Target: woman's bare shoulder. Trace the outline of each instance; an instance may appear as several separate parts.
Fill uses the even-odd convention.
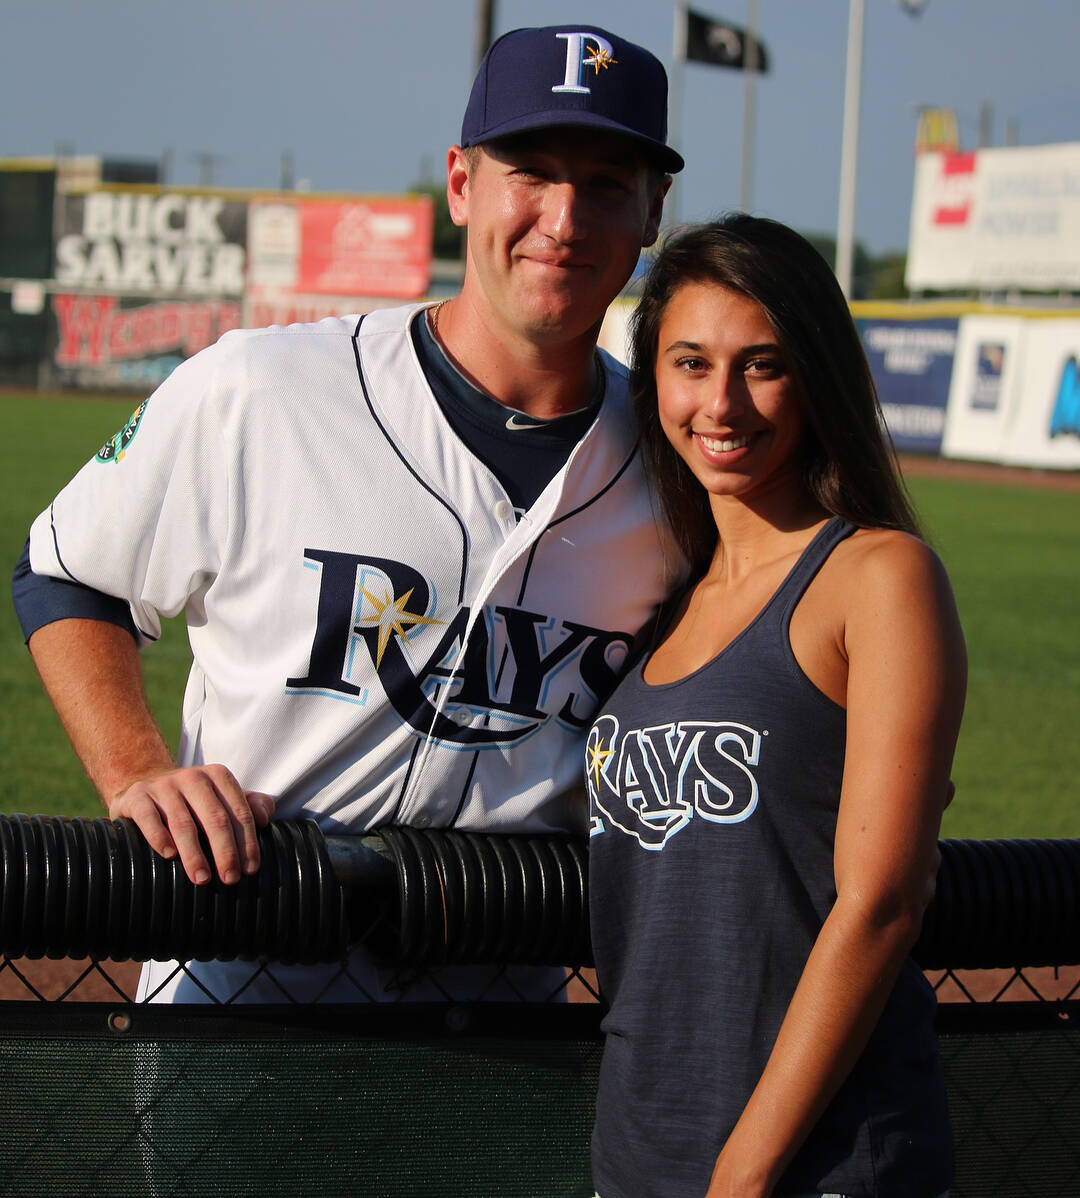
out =
[[[839,544],[829,560],[837,580],[854,582],[857,577],[862,586],[905,584],[917,584],[920,580],[939,583],[947,578],[945,569],[936,552],[922,539],[906,532],[890,529],[857,529],[852,535]]]
[[[903,531],[884,529],[859,529],[837,545],[808,594],[805,616],[835,621],[837,641],[851,647],[851,632],[861,626],[877,633],[890,626],[900,633],[912,620],[956,623],[955,600],[945,567],[934,550],[924,540]]]
[[[860,645],[869,645],[879,652],[882,637],[892,634],[909,646],[933,642],[958,662],[963,655],[963,636],[952,587],[945,568],[937,553],[923,540],[898,530],[859,530],[838,547],[830,583],[831,593],[843,607],[844,641],[849,653]]]

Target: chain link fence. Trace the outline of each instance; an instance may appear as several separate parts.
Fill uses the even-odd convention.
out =
[[[154,909],[187,912],[177,923],[199,937],[237,936],[223,907],[204,897],[202,915],[170,894],[161,876],[145,890],[134,844],[122,828],[92,832],[104,845],[99,880],[89,865],[68,901],[79,866],[72,845],[89,830],[16,828],[0,821],[0,1082],[5,1132],[0,1141],[0,1195],[286,1194],[591,1196],[588,1154],[603,1012],[588,958],[582,845],[559,842],[556,856],[536,838],[456,838],[394,830],[374,850],[383,885],[358,880],[357,846],[315,846],[319,862],[353,879],[315,902],[311,877],[284,878],[289,900],[278,907],[294,961],[319,929],[288,931],[289,908],[321,909],[323,980],[314,994],[297,994],[290,967],[264,953],[242,967],[270,988],[274,1002],[246,1003],[247,986],[173,1006],[136,1000],[137,965],[126,951],[75,956],[66,949],[87,942],[95,903],[136,914],[144,939],[168,924]],[[1080,842],[1026,842],[1013,853],[944,843],[939,892],[916,953],[939,997],[938,1027],[959,1159],[954,1198],[1080,1194]],[[378,1002],[346,953],[358,934],[393,957],[394,1000]],[[276,842],[263,847],[278,877],[251,886],[280,891],[290,858]],[[327,962],[338,940],[322,919],[330,909],[344,912],[340,953]],[[281,826],[273,835],[293,845],[320,838]],[[247,923],[260,927],[257,889],[246,900]],[[187,965],[174,979],[199,987],[197,965]],[[64,912],[60,928],[48,929],[50,905]]]

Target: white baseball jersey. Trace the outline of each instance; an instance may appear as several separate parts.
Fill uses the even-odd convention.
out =
[[[135,625],[148,638],[160,633],[160,616],[186,612],[193,662],[184,700],[180,763],[224,762],[246,788],[278,795],[278,817],[317,819],[325,831],[359,831],[387,823],[507,832],[584,830],[581,745],[599,697],[609,689],[635,635],[676,581],[683,563],[665,538],[642,477],[622,366],[604,355],[608,388],[597,420],[531,509],[518,520],[502,486],[452,432],[419,367],[407,327],[416,306],[305,325],[233,332],[179,367],[33,523],[30,560],[34,572],[74,580],[129,601]]]

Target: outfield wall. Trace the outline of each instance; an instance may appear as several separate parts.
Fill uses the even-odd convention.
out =
[[[1037,468],[1080,470],[1080,311],[948,304],[855,303],[851,307],[870,363],[889,430],[898,451]],[[601,345],[623,361],[628,357],[626,338],[632,302],[619,300],[610,310],[601,334]]]
[[[130,390],[145,396],[185,359],[233,328],[308,321],[399,303],[431,278],[408,258],[413,251],[410,201],[401,199],[398,214],[332,200],[307,201],[304,205],[267,204],[259,209],[258,270],[253,272],[250,211],[242,218],[229,204],[199,210],[193,224],[206,232],[207,245],[183,250],[163,244],[147,261],[122,240],[119,217],[97,240],[75,233],[61,257],[77,273],[48,281],[0,279],[0,381],[56,389]],[[888,427],[898,451],[1043,469],[1080,470],[1080,310],[980,306],[945,303],[855,303],[852,309],[875,379]],[[401,224],[401,261],[372,254],[365,278],[369,283],[381,272],[383,295],[358,296],[339,264],[369,234],[371,221],[393,224]],[[105,267],[121,271],[112,283],[135,279],[141,262],[145,270],[174,270],[220,286],[169,292],[154,290],[150,276],[139,275],[141,290],[106,285]],[[633,300],[615,301],[603,323],[601,346],[626,361],[626,332]],[[84,204],[76,213],[82,229],[88,220]],[[322,223],[304,223],[309,208]],[[210,244],[211,230],[222,238]]]
[[[230,329],[321,318],[423,297],[431,287],[434,208],[430,197],[252,191],[104,182],[91,171],[89,178],[63,178],[54,164],[33,163],[6,170],[0,162],[0,381],[57,389],[131,390],[148,394],[182,361]]]

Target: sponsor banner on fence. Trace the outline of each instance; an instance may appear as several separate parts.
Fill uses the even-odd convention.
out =
[[[957,318],[945,318],[924,320],[876,319],[863,318],[856,321],[874,377],[885,418],[895,446],[899,451],[935,454],[940,453],[957,337]]]
[[[55,249],[55,279],[61,287],[101,293],[241,297],[245,286],[248,200],[181,189],[113,186],[61,197],[57,202],[58,234]]]
[[[371,296],[413,299],[423,297],[429,288],[433,243],[434,209],[431,197],[357,197],[349,199],[292,198],[276,197],[252,200],[249,233],[250,279],[254,296],[265,290],[303,295]]]
[[[147,300],[141,297],[56,293],[51,298],[51,308],[56,324],[57,342],[53,357],[54,377],[58,385],[94,388],[134,388],[149,390],[158,385],[181,361],[216,341],[226,331],[241,326],[241,303],[231,300]]]
[[[1080,353],[1080,318],[1058,319],[1001,318],[974,316],[961,319],[943,446],[946,456],[1030,467],[1080,469],[1080,385],[1076,368]]]
[[[265,292],[257,296],[248,296],[243,307],[244,327],[254,328],[301,323],[313,323],[330,316],[358,316],[379,308],[397,306],[400,301],[396,299],[369,297],[346,297],[299,295],[288,292],[277,293]]]
[[[1019,317],[970,316],[962,318],[959,325],[943,442],[943,454],[948,457],[1001,462],[1003,450],[1015,424],[1025,321]]]
[[[1005,463],[1039,467],[1080,469],[1080,382],[1077,375],[1077,363],[1080,358],[1080,319],[1026,321],[1023,359],[1016,407],[1017,417],[1003,450],[1002,459]]]
[[[987,149],[965,154],[927,152],[916,156],[906,281],[911,290],[972,288],[1045,290],[1080,289],[1080,142],[1054,145]]]

